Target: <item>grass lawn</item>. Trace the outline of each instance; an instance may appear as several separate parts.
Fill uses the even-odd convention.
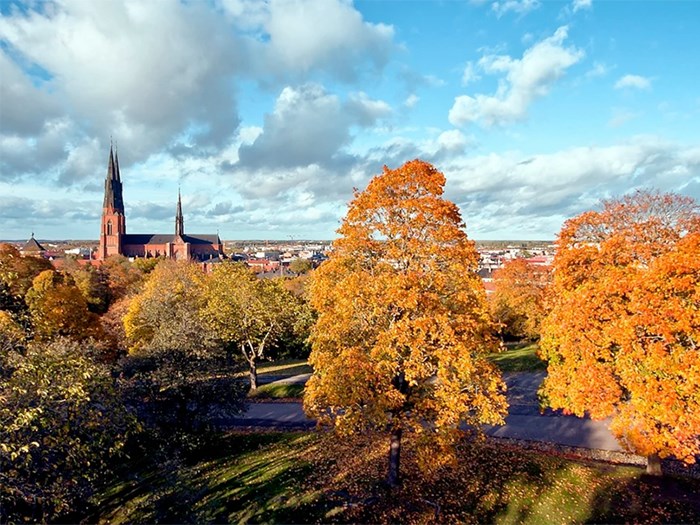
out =
[[[310,433],[234,433],[212,436],[173,463],[126,469],[129,473],[106,490],[94,501],[98,511],[87,519],[91,522],[118,524],[167,522],[290,523],[340,522],[379,523],[509,523],[662,522],[698,522],[700,518],[700,481],[669,478],[654,479],[644,476],[641,469],[575,461],[496,445],[461,442],[453,462],[419,448],[415,439],[405,438],[402,453],[403,486],[390,492],[381,482],[386,469],[387,436],[368,435],[340,439],[332,434]],[[428,468],[419,470],[421,460]]]
[[[290,359],[286,360],[280,360],[269,362],[263,362],[257,366],[258,375],[273,374],[276,376],[284,376],[286,377],[313,372],[312,368],[305,359]]]
[[[533,372],[546,370],[547,363],[539,358],[536,354],[538,347],[538,343],[530,343],[528,344],[519,344],[500,353],[494,354],[489,357],[492,362],[497,365],[502,372]]]
[[[260,386],[257,390],[248,394],[248,398],[263,399],[286,399],[290,398],[301,399],[304,391],[304,384],[272,383],[271,383]]]

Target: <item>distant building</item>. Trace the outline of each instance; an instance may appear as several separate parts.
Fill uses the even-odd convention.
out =
[[[123,255],[127,257],[163,257],[172,259],[204,261],[224,256],[223,244],[217,234],[185,234],[181,197],[179,191],[175,219],[175,234],[127,234],[125,212],[118,158],[110,147],[108,167],[106,179],[100,235],[100,241],[97,258],[102,260],[112,255]]]
[[[34,238],[34,234],[32,231],[31,237],[20,250],[20,253],[25,256],[43,257],[46,252],[45,248]]]

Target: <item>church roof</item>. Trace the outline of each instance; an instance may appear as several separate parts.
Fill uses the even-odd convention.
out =
[[[172,234],[126,234],[122,236],[122,243],[126,245],[153,245],[171,243],[175,242],[177,236]],[[192,235],[186,234],[181,236],[184,242],[192,244],[220,244],[220,240],[218,234],[204,234]]]
[[[217,234],[201,234],[191,235],[187,234],[182,236],[186,243],[187,242],[194,244],[220,244],[221,242]]]
[[[33,236],[27,241],[22,249],[22,252],[44,252],[45,249]]]

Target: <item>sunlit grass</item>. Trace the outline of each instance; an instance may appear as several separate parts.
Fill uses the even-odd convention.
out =
[[[304,391],[304,384],[278,383],[271,383],[258,387],[256,391],[251,391],[248,396],[251,398],[260,399],[285,399],[290,398],[301,399]]]
[[[491,355],[489,358],[493,363],[497,365],[502,372],[534,372],[546,370],[547,363],[539,358],[536,353],[538,349],[538,343],[531,343],[524,345],[519,345],[513,348],[509,348],[500,353]]]
[[[369,522],[378,523],[514,523],[657,522],[697,522],[700,517],[700,484],[697,480],[651,479],[644,476],[641,469],[578,461],[489,443],[460,442],[453,462],[427,460],[432,470],[419,470],[419,459],[426,460],[410,434],[405,440],[402,456],[403,486],[390,490],[382,482],[386,467],[387,435],[369,434],[344,439],[329,433],[299,432],[254,434],[236,433],[214,436],[177,462],[130,471],[126,479],[116,482],[95,501],[100,511],[89,520],[104,523],[198,522],[257,523]]]
[[[283,360],[261,363],[258,367],[258,374],[260,375],[271,374],[283,376],[290,376],[308,373],[312,373],[313,370],[306,360],[294,359]]]

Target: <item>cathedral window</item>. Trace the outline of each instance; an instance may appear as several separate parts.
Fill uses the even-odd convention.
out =
[[[112,235],[112,223],[110,219],[107,224],[107,235]]]

